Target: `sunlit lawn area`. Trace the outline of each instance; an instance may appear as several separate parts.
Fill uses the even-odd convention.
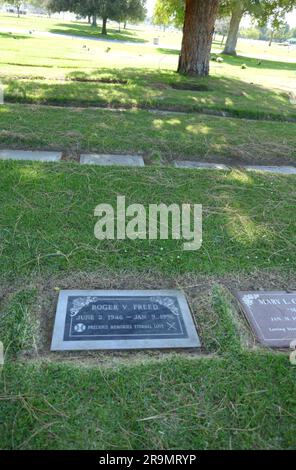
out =
[[[212,61],[212,70],[210,79],[196,80],[178,76],[175,72],[177,66],[178,52],[161,46],[156,48],[151,45],[127,45],[120,43],[101,41],[97,42],[80,39],[63,38],[63,46],[61,50],[61,39],[56,37],[43,37],[5,32],[1,34],[1,66],[0,77],[5,86],[5,95],[7,101],[55,104],[91,104],[97,106],[132,106],[195,111],[207,110],[228,112],[235,116],[251,118],[296,119],[295,104],[291,103],[291,95],[296,77],[295,63],[253,59],[242,57],[232,58],[224,57],[223,64]],[[83,28],[90,32],[94,29],[85,24]],[[13,21],[20,23],[25,19],[28,28],[28,18]],[[104,83],[108,79],[118,83]],[[185,86],[198,89],[181,89]],[[48,29],[48,20],[44,20],[47,26],[43,29]],[[214,52],[219,45],[216,41]],[[244,63],[247,69],[240,68]]]

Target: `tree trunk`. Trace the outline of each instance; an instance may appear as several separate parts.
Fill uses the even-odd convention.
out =
[[[240,1],[237,1],[235,5],[232,10],[232,14],[229,29],[225,47],[223,53],[223,54],[232,55],[236,55],[236,48],[238,39],[238,35],[240,23],[244,14],[244,7],[242,6]]]
[[[88,24],[91,24],[91,15],[88,15],[87,20],[88,20]]]
[[[274,29],[273,31],[272,29],[269,43],[269,47],[271,47],[273,41],[274,33]]]
[[[92,17],[92,27],[97,27],[97,16],[95,13]]]
[[[107,17],[103,17],[102,20],[102,33],[103,35],[107,35]]]
[[[179,60],[178,72],[185,74],[204,76],[208,75],[209,71],[209,62],[214,30],[214,26],[219,4],[219,0],[186,0],[185,17],[183,31],[183,36],[181,54]]]
[[[127,21],[125,21],[124,24],[124,29],[126,29],[127,25]]]

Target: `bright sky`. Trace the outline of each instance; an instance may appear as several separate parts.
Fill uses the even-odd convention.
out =
[[[293,12],[287,15],[287,20],[291,27],[296,27],[296,8]],[[147,4],[148,16],[152,16],[154,7],[156,0],[147,0]]]
[[[146,0],[147,8],[148,12],[148,16],[152,16],[154,7],[156,0]]]

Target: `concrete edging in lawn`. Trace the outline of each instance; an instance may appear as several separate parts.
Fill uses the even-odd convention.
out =
[[[80,154],[80,164],[85,164],[103,166],[118,166],[141,167],[145,167],[143,156],[130,154],[126,155],[122,154],[100,154],[93,153],[89,154]],[[13,150],[5,149],[0,151],[0,160],[29,161],[52,162],[59,162],[62,158],[62,152],[54,151],[24,150]],[[176,169],[193,169],[200,170],[204,169],[229,171],[235,169],[236,167],[226,165],[222,163],[207,162],[183,160],[176,160],[172,163]],[[243,170],[286,175],[296,175],[296,166],[288,165],[279,166],[265,165],[244,165],[237,167]]]

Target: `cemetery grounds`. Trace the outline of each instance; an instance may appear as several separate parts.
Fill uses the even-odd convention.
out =
[[[152,46],[153,30],[132,27],[119,33],[112,27],[109,38],[120,42],[88,40],[78,37],[98,34],[85,24],[45,19],[18,18],[1,15],[0,20],[0,80],[4,87],[5,101],[0,107],[0,148],[63,151],[62,162],[54,163],[0,161],[0,338],[5,348],[5,363],[0,372],[0,447],[8,449],[296,449],[296,369],[290,363],[288,353],[265,350],[255,342],[231,295],[234,289],[295,289],[295,176],[246,172],[241,165],[296,165],[295,49],[243,41],[239,42],[239,56],[211,62],[211,76],[201,81],[175,74],[180,38],[176,33],[161,33],[160,47]],[[186,291],[202,343],[201,351],[50,353],[49,349],[58,291],[64,289],[132,289],[177,288]],[[126,195],[127,203],[203,204],[203,246],[198,252],[184,252],[179,241],[97,241],[94,237],[94,208],[101,203],[115,204],[117,195]],[[79,166],[79,155],[83,153],[142,154],[145,160],[145,168]],[[173,160],[185,160],[224,163],[233,168],[229,171],[175,169]],[[213,59],[220,52],[220,39],[216,38],[213,47]]]

